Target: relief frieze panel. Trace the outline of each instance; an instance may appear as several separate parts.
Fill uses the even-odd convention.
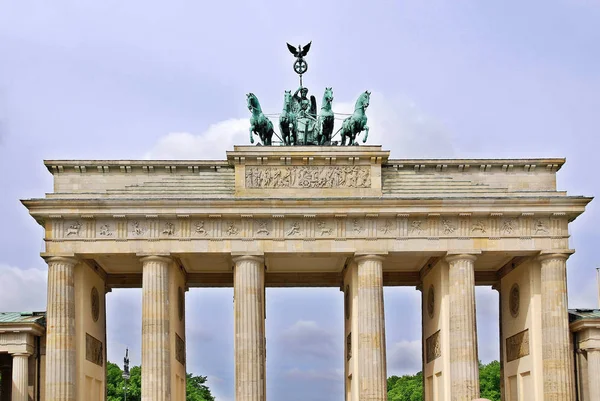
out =
[[[369,166],[273,166],[247,166],[245,172],[245,188],[268,188],[272,189],[287,188],[371,188],[371,170]]]
[[[529,346],[529,333],[527,329],[506,339],[506,350],[507,362],[513,361],[523,357],[529,355],[530,351]]]
[[[523,238],[552,238],[552,248],[566,247],[568,243],[568,230],[566,218],[554,218],[523,215],[514,217],[498,215],[483,216],[430,214],[426,215],[399,214],[382,216],[378,214],[321,216],[312,214],[295,216],[275,215],[268,217],[248,215],[230,216],[213,215],[203,216],[180,216],[164,219],[156,215],[140,217],[115,216],[111,219],[107,218],[93,219],[53,219],[48,239],[61,241],[74,240],[136,240],[203,239],[214,240],[241,239],[245,240],[260,239],[286,240],[291,239],[418,239]],[[529,223],[527,230],[523,230],[523,222]]]
[[[440,332],[439,330],[426,339],[426,362],[429,363],[441,356],[441,349]]]

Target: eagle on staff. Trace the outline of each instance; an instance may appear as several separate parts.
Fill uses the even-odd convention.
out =
[[[300,81],[302,78],[302,74],[306,73],[308,69],[308,65],[304,58],[306,56],[310,49],[312,41],[303,47],[299,44],[297,48],[290,44],[286,43],[289,50],[296,59],[294,66],[294,71],[300,75]],[[302,86],[302,80],[301,82],[300,86]]]

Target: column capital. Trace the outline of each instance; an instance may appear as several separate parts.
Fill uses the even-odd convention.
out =
[[[64,263],[73,265],[73,266],[80,262],[80,261],[74,254],[68,255],[57,255],[43,254],[42,257],[48,264],[53,263]]]
[[[171,254],[137,254],[137,255],[142,263],[153,261],[165,263],[171,263],[173,260],[170,255]]]
[[[475,261],[477,258],[481,253],[481,251],[467,251],[465,252],[447,252],[445,259],[447,262],[451,262],[459,260],[466,260]]]
[[[384,261],[387,255],[387,252],[383,253],[384,252],[361,252],[359,253],[355,253],[354,258],[354,259],[357,263],[359,262],[368,260],[373,261]]]
[[[231,254],[233,262],[236,263],[243,261],[254,261],[258,263],[264,264],[265,260],[264,255],[248,254],[239,254],[233,253]]]
[[[31,353],[23,352],[14,352],[16,353],[11,353],[11,356],[14,357],[27,357],[27,358],[31,356],[32,355]]]
[[[571,255],[575,253],[575,250],[571,250],[567,249],[565,250],[549,250],[541,251],[538,257],[539,262],[540,261],[544,261],[550,259],[558,259],[567,260]]]

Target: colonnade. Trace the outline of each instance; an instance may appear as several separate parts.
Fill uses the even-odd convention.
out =
[[[265,263],[263,255],[232,255],[234,274],[235,389],[236,401],[264,401],[266,397],[265,372]],[[147,401],[169,401],[173,399],[171,366],[172,362],[170,328],[174,318],[169,306],[173,301],[169,285],[169,270],[173,260],[169,256],[149,255],[140,258],[143,267],[142,302],[142,400]],[[357,346],[358,370],[353,372],[358,391],[352,395],[352,400],[369,401],[383,401],[387,399],[386,384],[387,380],[383,291],[383,263],[386,255],[366,254],[353,257],[357,272],[356,289]],[[475,265],[478,255],[465,253],[448,253],[445,258],[448,268],[449,357],[451,392],[451,401],[470,401],[479,397],[479,382],[475,294]],[[570,346],[566,283],[566,267],[567,253],[542,252],[538,259],[541,276],[543,387],[543,400],[574,401],[574,381]],[[46,401],[76,401],[76,386],[82,385],[76,376],[74,270],[78,260],[74,258],[50,257],[47,261],[49,269],[48,275]],[[19,354],[13,357],[13,401],[26,401],[21,390],[26,383],[27,371],[27,356]],[[590,366],[600,369],[600,352],[595,352],[590,359]]]

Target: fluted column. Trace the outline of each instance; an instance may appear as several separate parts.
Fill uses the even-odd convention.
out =
[[[571,351],[570,335],[567,304],[566,261],[570,254],[558,253],[549,253],[540,255],[541,270],[542,316],[542,347],[544,390],[544,400],[551,401],[574,401],[574,374]]]
[[[471,401],[479,397],[480,393],[479,386],[479,369],[476,320],[474,265],[477,256],[468,254],[458,254],[445,257],[449,265],[449,309],[450,331],[449,335],[450,345],[451,401]]]
[[[234,340],[235,366],[235,401],[265,401],[265,352],[264,289],[264,258],[255,256],[239,256],[233,258],[234,264],[234,328],[235,336]]]
[[[28,386],[28,362],[29,354],[25,353],[19,353],[17,354],[13,354],[12,385],[12,396],[11,401],[29,401]]]
[[[47,259],[48,267],[48,277],[46,347],[46,401],[76,401],[76,361],[75,338],[75,307],[74,270],[77,260],[73,258],[61,257],[52,257]]]
[[[589,394],[590,400],[600,400],[600,349],[595,349],[591,350],[587,350],[587,358],[588,376]]]
[[[358,266],[358,346],[359,368],[359,401],[387,401],[387,383],[385,327],[383,288],[383,263],[384,257],[377,255],[356,256],[355,260]]]
[[[169,308],[169,270],[172,259],[162,256],[147,256],[140,258],[143,265],[142,300],[142,401],[171,401],[171,365],[169,337],[170,333]]]

